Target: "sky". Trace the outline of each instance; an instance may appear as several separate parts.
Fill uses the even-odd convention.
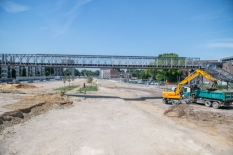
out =
[[[0,53],[29,54],[64,54],[87,55],[107,55],[140,56],[157,56],[164,53],[175,53],[182,57],[194,57],[203,60],[219,60],[220,58],[233,56],[233,0],[133,0],[37,0],[0,0]]]

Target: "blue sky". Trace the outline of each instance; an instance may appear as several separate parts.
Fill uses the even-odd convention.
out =
[[[18,53],[59,54],[104,55],[119,55],[142,56],[157,56],[164,53],[176,53],[180,56],[187,57],[199,57],[203,60],[217,59],[218,60],[223,57],[233,56],[233,0],[133,0],[36,0],[0,0],[0,53]]]

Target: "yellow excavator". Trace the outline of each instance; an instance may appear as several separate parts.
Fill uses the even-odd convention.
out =
[[[165,90],[162,94],[163,99],[163,103],[168,104],[168,103],[172,103],[174,105],[185,102],[189,102],[189,98],[188,100],[187,97],[183,95],[183,89],[186,87],[183,87],[181,86],[187,84],[187,83],[195,78],[200,75],[212,81],[212,86],[216,84],[217,83],[217,79],[214,78],[210,75],[204,71],[200,69],[196,69],[196,70],[179,83],[178,84],[175,89],[175,90],[170,92],[166,91]],[[189,89],[190,91],[190,88],[187,88],[186,89],[186,90]]]

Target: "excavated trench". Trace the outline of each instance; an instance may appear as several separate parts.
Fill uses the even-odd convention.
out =
[[[68,100],[67,96],[58,94],[51,94],[49,95],[40,95],[27,97],[22,99],[18,102],[13,104],[7,105],[3,108],[5,108],[12,111],[3,113],[0,117],[0,132],[1,132],[7,127],[13,126],[13,125],[25,122],[33,117],[37,116],[46,112],[54,108],[62,108],[66,107],[71,106],[73,102]]]

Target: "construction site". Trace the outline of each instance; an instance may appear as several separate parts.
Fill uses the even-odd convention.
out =
[[[183,80],[176,85],[154,85],[136,84],[120,81],[101,79],[94,79],[89,84],[85,78],[78,78],[68,84],[75,89],[69,90],[63,90],[65,83],[62,81],[51,80],[34,83],[16,84],[4,84],[0,85],[0,154],[76,154],[80,155],[131,154],[218,154],[227,155],[233,153],[233,89],[221,90],[208,90],[208,94],[215,94],[210,97],[198,97],[205,92],[200,90],[188,89],[184,89],[186,85],[197,77],[202,76],[211,82],[221,79],[231,85],[231,74],[221,69],[215,69],[207,68],[205,69],[197,69]],[[97,91],[86,91],[87,87],[98,87]],[[222,94],[224,99],[215,97],[217,92]],[[77,91],[84,87],[84,91]],[[214,73],[219,70],[218,74]],[[175,91],[172,87],[176,87]],[[184,95],[188,93],[188,97]]]
[[[49,0],[45,1],[21,0],[0,0],[0,155],[233,155],[233,0],[123,0]]]

